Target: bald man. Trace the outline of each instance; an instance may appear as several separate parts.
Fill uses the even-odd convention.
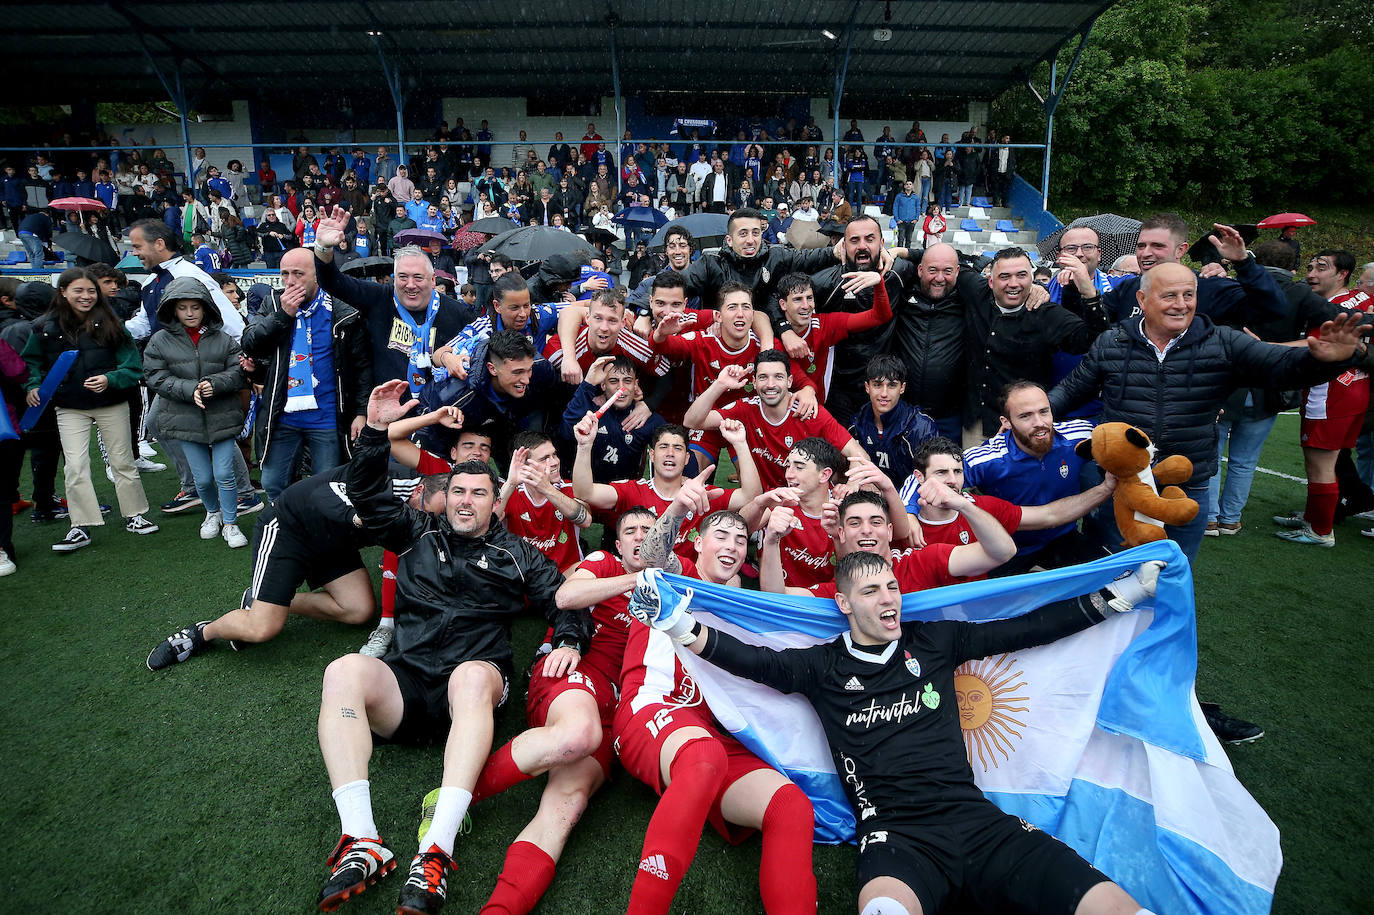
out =
[[[1194,475],[1183,487],[1186,496],[1207,505],[1207,483],[1218,468],[1216,414],[1237,387],[1264,386],[1285,389],[1303,388],[1335,378],[1351,364],[1352,356],[1367,358],[1367,348],[1358,335],[1356,320],[1345,313],[1322,325],[1319,333],[1299,348],[1266,343],[1197,314],[1198,279],[1192,270],[1178,263],[1159,262],[1143,274],[1135,296],[1140,312],[1111,327],[1098,338],[1077,368],[1051,392],[1051,407],[1058,416],[1100,394],[1103,404],[1103,422],[1122,421],[1138,427],[1148,435],[1160,455],[1182,454],[1193,462]],[[1260,725],[1224,714],[1215,704],[1203,703],[1205,718],[1220,740],[1229,743],[1251,742],[1264,735]],[[1206,512],[1200,510],[1192,522],[1165,530],[1193,563],[1205,530]],[[1110,549],[1120,548],[1120,537],[1109,511],[1098,516]]]
[[[351,444],[365,424],[368,398],[374,385],[373,356],[367,329],[358,310],[322,290],[317,281],[315,256],[309,249],[297,248],[284,253],[280,266],[282,290],[273,292],[242,336],[243,352],[254,361],[254,381],[263,384],[263,399],[257,413],[255,435],[257,452],[261,457],[261,480],[269,500],[275,502],[291,481],[301,445],[309,445],[312,471],[319,474],[343,463],[351,456]]]

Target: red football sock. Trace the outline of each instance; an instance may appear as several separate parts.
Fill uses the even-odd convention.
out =
[[[714,738],[695,738],[680,747],[670,767],[671,782],[663,793],[648,825],[640,862],[633,885],[626,915],[666,915],[674,895],[696,851],[704,824],[721,786],[728,765],[723,746]]]
[[[508,742],[490,755],[478,777],[473,793],[474,803],[504,791],[532,777],[520,770],[513,760],[512,753],[513,740]]]
[[[394,619],[395,612],[396,578],[399,562],[398,554],[388,550],[383,552],[382,569],[383,573],[381,590],[382,608],[381,619]]]
[[[1335,482],[1327,483],[1309,482],[1307,488],[1307,499],[1304,515],[1313,532],[1323,536],[1331,533],[1334,525],[1334,515],[1339,499],[1339,484]]]
[[[500,875],[492,895],[480,911],[480,915],[525,915],[533,909],[551,883],[555,872],[555,862],[544,850],[532,843],[518,840],[510,846]]]
[[[774,793],[762,821],[762,855],[760,867],[759,884],[764,910],[770,915],[813,915],[817,907],[816,879],[812,866],[814,812],[810,802],[797,785],[787,784]]]

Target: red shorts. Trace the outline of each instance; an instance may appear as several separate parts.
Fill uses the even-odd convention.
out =
[[[602,741],[592,756],[601,767],[605,777],[609,778],[612,760],[612,724],[617,706],[617,694],[614,682],[594,665],[583,665],[573,672],[557,678],[547,676],[542,673],[545,656],[541,655],[532,667],[526,703],[526,719],[528,727],[543,727],[546,723],[551,705],[560,695],[570,691],[587,692],[595,700],[603,730]]]
[[[1336,451],[1355,447],[1365,418],[1365,413],[1351,416],[1338,416],[1321,419],[1309,419],[1304,417],[1301,422],[1300,443],[1305,447],[1329,451]]]
[[[663,744],[676,730],[686,727],[699,727],[710,733],[724,748],[727,759],[726,776],[708,814],[708,821],[727,842],[737,844],[752,835],[754,829],[726,822],[720,806],[724,792],[738,780],[752,771],[771,768],[732,736],[721,732],[705,706],[687,707],[663,704],[650,704],[631,716],[630,707],[626,702],[615,716],[614,739],[615,751],[626,771],[661,795],[663,791],[660,756]]]

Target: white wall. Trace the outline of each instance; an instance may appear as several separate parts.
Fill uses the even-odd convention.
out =
[[[576,145],[585,133],[587,124],[595,123],[599,134],[607,140],[608,149],[615,149],[616,124],[613,98],[602,99],[602,115],[598,117],[528,117],[526,98],[443,98],[442,103],[442,118],[453,128],[459,116],[464,119],[464,126],[475,136],[483,119],[487,120],[494,138],[499,141],[516,141],[522,128],[536,147],[541,158],[545,156],[556,132],[561,131],[570,146]],[[492,150],[494,163],[499,166],[512,163],[509,147],[494,146]],[[437,125],[429,125],[423,137],[427,140]]]
[[[243,162],[245,171],[251,172],[256,170],[251,143],[248,101],[238,100],[233,103],[233,120],[188,124],[191,148],[213,144],[246,144],[225,149],[206,149],[207,160],[224,171],[229,160],[237,158]],[[105,125],[106,130],[127,146],[129,139],[135,139],[145,150],[150,146],[164,150],[179,172],[187,173],[180,124],[138,125]]]

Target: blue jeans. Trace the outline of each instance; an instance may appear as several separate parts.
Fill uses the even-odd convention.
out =
[[[237,445],[233,437],[209,445],[183,441],[181,445],[185,457],[191,467],[197,491],[203,501],[207,513],[222,512],[223,524],[236,524],[238,491],[234,462],[234,454],[237,450]]]
[[[33,234],[26,233],[18,235],[30,260],[31,269],[40,270],[44,268],[45,248],[42,240]]]
[[[1259,456],[1269,433],[1276,421],[1276,416],[1271,416],[1252,420],[1240,418],[1229,420],[1222,416],[1218,423],[1218,458],[1229,451],[1226,469],[1226,478],[1224,488],[1221,482],[1221,467],[1208,482],[1207,522],[1239,523],[1249,495]]]
[[[1195,564],[1196,556],[1203,538],[1207,521],[1206,512],[1200,508],[1206,504],[1209,483],[1203,482],[1181,487],[1187,497],[1199,502],[1200,510],[1194,520],[1186,525],[1165,527],[1167,537],[1177,543],[1191,564]],[[1119,552],[1125,549],[1121,544],[1122,539],[1113,513],[1113,501],[1109,500],[1095,511],[1096,522],[1102,538],[1102,545],[1111,552]]]
[[[938,202],[942,210],[946,211],[952,207],[952,197],[955,191],[955,185],[946,183],[940,186],[938,194]]]
[[[1372,489],[1374,489],[1374,432],[1368,432],[1363,434],[1357,439],[1355,460],[1358,474],[1361,480]]]
[[[966,185],[960,185],[959,190],[959,205],[966,207],[971,206],[972,202],[973,186],[971,183]]]
[[[279,424],[272,432],[267,449],[261,460],[261,481],[269,501],[275,502],[290,482],[296,458],[302,444],[309,444],[312,472],[317,473],[337,467],[341,463],[338,435],[335,429],[317,430],[298,429]]]
[[[923,208],[928,206],[931,201],[931,178],[920,178],[920,199]]]

